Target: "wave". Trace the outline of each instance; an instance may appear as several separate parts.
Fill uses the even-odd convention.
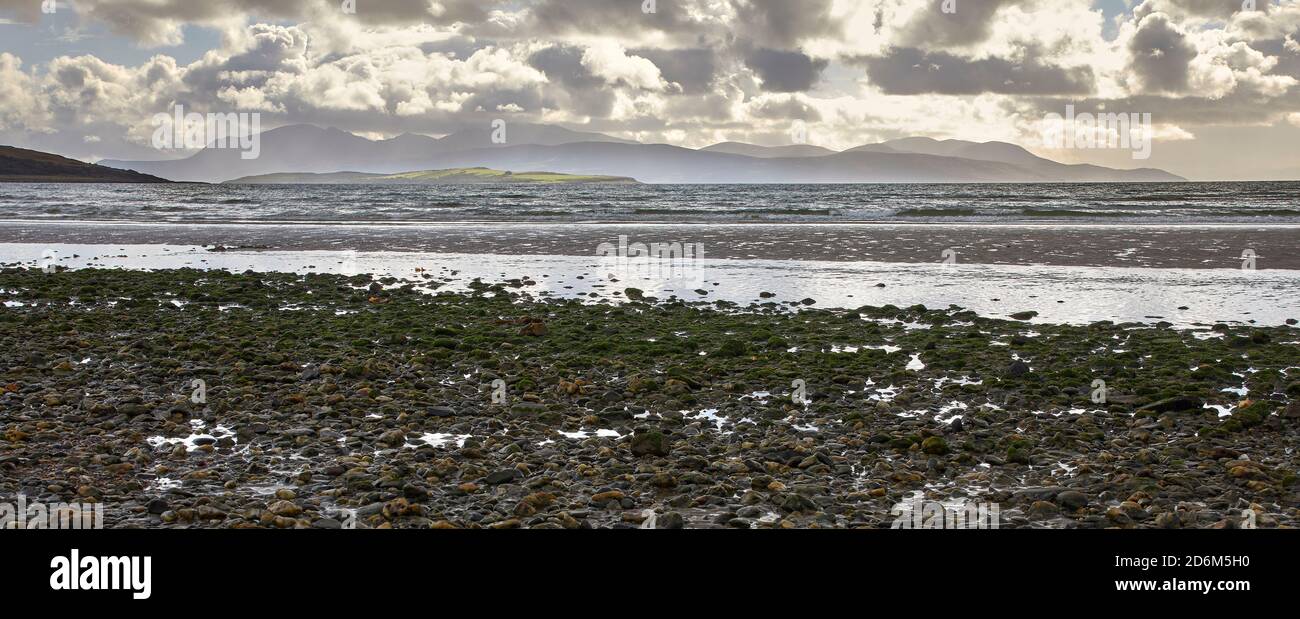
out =
[[[954,208],[950,209],[940,208],[916,208],[914,209],[906,209],[896,212],[894,216],[903,217],[947,217],[951,216],[958,217],[974,216],[978,214],[975,209],[963,208]]]

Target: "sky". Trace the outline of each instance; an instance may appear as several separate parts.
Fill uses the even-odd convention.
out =
[[[1054,160],[1125,168],[1158,167],[1195,180],[1300,178],[1300,0],[57,0],[0,0],[0,142],[84,159],[160,159],[151,142],[154,115],[181,107],[194,112],[259,112],[263,129],[299,122],[334,127],[376,139],[410,132],[436,136],[495,120],[552,124],[646,142],[698,147],[729,140],[777,146],[801,139],[836,150],[908,136],[1013,142]],[[1078,111],[1150,114],[1154,139],[1150,159],[1135,160],[1127,149],[1058,149],[1041,137],[1045,117]]]

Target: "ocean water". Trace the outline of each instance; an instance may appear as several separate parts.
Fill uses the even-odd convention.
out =
[[[496,221],[721,223],[726,222],[972,222],[1239,223],[1300,223],[1300,182],[1248,182],[1244,183],[728,185],[230,185],[0,184],[0,220],[39,221],[122,221],[183,224],[316,222],[321,223]]]

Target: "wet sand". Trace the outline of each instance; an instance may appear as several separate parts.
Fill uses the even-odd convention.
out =
[[[1241,269],[1243,252],[1254,251],[1256,269],[1300,269],[1300,226],[1289,225],[925,224],[621,224],[475,223],[399,225],[243,224],[203,224],[197,225],[83,222],[0,222],[0,243],[28,243],[213,245],[286,251],[339,250],[519,255],[592,256],[600,243],[616,243],[620,235],[628,235],[630,242],[695,243],[704,245],[704,258],[732,259],[936,263],[944,261],[945,250],[953,250],[958,264],[1029,265],[1211,269]]]

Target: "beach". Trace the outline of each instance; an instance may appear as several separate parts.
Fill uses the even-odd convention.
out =
[[[537,205],[511,215],[497,191],[459,189],[462,218],[443,221],[445,206],[407,208],[428,189],[392,189],[367,217],[330,189],[217,187],[197,189],[94,189],[84,205],[61,189],[44,198],[49,206],[0,220],[1,440],[4,491],[46,501],[81,498],[104,504],[106,526],[160,528],[930,528],[924,513],[967,514],[997,528],[1273,528],[1300,524],[1294,454],[1300,437],[1300,223],[1280,212],[1269,187],[1253,190],[1252,215],[1205,215],[1210,200],[1148,218],[1140,208],[1119,222],[1103,206],[1026,200],[1038,216],[968,215],[957,207],[963,191],[985,197],[993,188],[898,189],[944,211],[870,206],[878,196],[861,188],[816,188],[810,196],[865,200],[853,222],[763,203],[742,213],[715,205],[723,188],[570,190],[577,206]],[[646,198],[685,206],[680,218],[634,204]],[[1089,188],[1098,196],[1158,195],[1157,189]],[[627,220],[584,219],[620,199]],[[511,189],[509,201],[546,201],[553,192]],[[792,189],[742,190],[765,201]]]
[[[1300,421],[1296,331],[1293,326],[1178,329],[1159,324],[1052,325],[983,317],[957,309],[885,306],[830,310],[641,300],[637,290],[621,305],[525,297],[526,282],[477,282],[466,293],[417,290],[423,275],[406,278],[203,270],[5,269],[0,274],[3,388],[5,490],[44,500],[80,496],[106,503],[108,527],[354,527],[515,528],[639,527],[652,517],[655,527],[898,527],[897,506],[919,500],[950,505],[997,504],[1002,528],[1238,527],[1246,511],[1260,528],[1297,525],[1294,455]]]

